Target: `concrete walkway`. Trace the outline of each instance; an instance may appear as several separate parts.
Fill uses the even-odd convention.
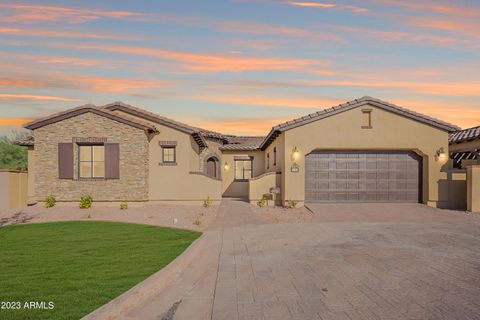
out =
[[[212,319],[217,320],[264,319],[346,319],[350,320],[411,319],[479,319],[480,309],[480,225],[478,217],[455,212],[434,209],[419,205],[340,205],[314,206],[315,218],[305,223],[269,223],[252,211],[248,203],[224,198],[219,208],[218,218],[197,242],[173,263],[184,260],[176,271],[168,275],[168,280],[156,281],[149,278],[137,288],[137,294],[127,292],[124,298],[131,303],[113,304],[114,316],[108,318],[106,312],[100,317],[89,319],[161,319],[174,303],[181,300],[172,319]],[[148,290],[141,291],[146,282]],[[144,292],[141,299],[134,299]]]

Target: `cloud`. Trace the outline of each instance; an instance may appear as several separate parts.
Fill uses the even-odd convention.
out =
[[[71,31],[66,31],[38,29],[29,29],[9,27],[0,27],[0,34],[7,35],[19,36],[36,37],[59,38],[73,38],[96,39],[105,39],[128,40],[133,40],[138,38],[119,36],[109,35],[106,34],[88,33],[79,32],[70,30]]]
[[[464,3],[457,2],[458,6],[454,0],[448,4],[442,3],[439,1],[414,1],[392,0],[374,0],[374,2],[384,5],[391,5],[403,7],[413,11],[424,11],[424,13],[428,13],[428,12],[459,16],[464,17],[480,17],[480,7],[473,5],[467,5]]]
[[[78,24],[93,21],[101,18],[118,19],[139,19],[147,17],[149,16],[144,13],[131,12],[125,11],[109,11],[97,9],[85,9],[65,7],[55,6],[29,5],[14,4],[0,3],[3,13],[0,17],[0,22],[20,22],[24,23],[43,22],[58,22]]]
[[[212,94],[208,95],[202,95],[194,98],[199,100],[217,103],[239,105],[263,107],[284,108],[290,108],[311,109],[320,110],[324,108],[344,102],[344,100],[336,99],[308,98],[283,97],[279,96],[252,95],[252,94],[239,95],[221,94]]]
[[[311,8],[315,8],[326,9],[335,8],[339,9],[348,10],[354,13],[365,13],[369,11],[368,9],[349,5],[340,5],[328,3],[312,2],[291,1],[287,3],[292,6],[304,7]]]
[[[447,19],[449,20],[441,19],[410,18],[412,19],[407,20],[410,25],[417,27],[432,29],[469,37],[480,40],[480,35],[478,31],[480,28],[480,24],[479,20],[471,21],[465,20],[457,21],[453,19]]]
[[[76,75],[71,75],[45,74],[41,77],[36,79],[16,76],[0,77],[0,87],[15,88],[41,88],[50,89],[54,88],[69,89],[86,90],[106,92],[117,93],[125,93],[130,94],[134,93],[139,89],[143,89],[165,87],[173,85],[173,82],[142,80],[110,78],[106,78],[94,76]]]
[[[0,126],[20,126],[31,121],[33,119],[23,118],[0,118]]]
[[[266,135],[273,126],[292,118],[222,118],[224,119],[206,120],[190,120],[190,122],[196,126],[206,129],[226,134],[245,135]]]
[[[60,101],[67,102],[76,101],[80,101],[80,99],[76,99],[63,97],[53,96],[40,95],[24,94],[10,94],[0,93],[0,100],[8,100],[17,101],[21,100],[34,101]]]
[[[109,69],[113,69],[117,68],[117,64],[114,64],[110,61],[96,59],[78,58],[74,57],[42,55],[26,54],[15,54],[0,52],[0,56],[7,58],[12,58],[31,61],[38,64],[66,65],[70,66],[85,67],[93,67]]]
[[[95,50],[139,56],[143,56],[170,61],[177,63],[181,69],[193,72],[204,72],[208,73],[223,72],[239,72],[269,70],[289,70],[293,71],[300,70],[311,70],[331,64],[330,62],[310,59],[266,57],[221,55],[195,53],[135,46],[110,45],[98,44],[59,44],[59,46],[64,46],[88,50]]]

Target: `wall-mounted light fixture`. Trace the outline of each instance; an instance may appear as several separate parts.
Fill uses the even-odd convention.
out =
[[[226,162],[225,161],[224,168],[226,171],[229,169],[229,164]]]
[[[294,162],[298,161],[300,157],[300,153],[296,146],[295,146],[292,151],[291,156],[291,157]]]
[[[447,156],[445,151],[443,147],[441,147],[441,148],[437,150],[436,155],[437,162],[438,161],[442,161],[446,160]]]

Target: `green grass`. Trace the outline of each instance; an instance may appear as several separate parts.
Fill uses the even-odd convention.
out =
[[[23,307],[19,310],[0,310],[0,319],[78,319],[113,299],[165,266],[186,249],[201,234],[197,232],[133,224],[89,221],[87,222],[74,221],[39,224],[21,225],[0,228],[0,301],[20,301]],[[54,302],[54,310],[31,310],[23,308],[25,301]]]

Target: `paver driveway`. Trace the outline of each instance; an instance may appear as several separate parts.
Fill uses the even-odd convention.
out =
[[[241,202],[228,201],[222,204],[216,227],[224,227],[223,240],[214,295],[212,319],[438,319],[480,319],[480,226],[478,217],[430,208],[420,205],[391,205],[379,204],[357,205],[318,205],[311,207],[316,216],[310,222],[299,224],[263,224],[251,219],[250,206]]]

